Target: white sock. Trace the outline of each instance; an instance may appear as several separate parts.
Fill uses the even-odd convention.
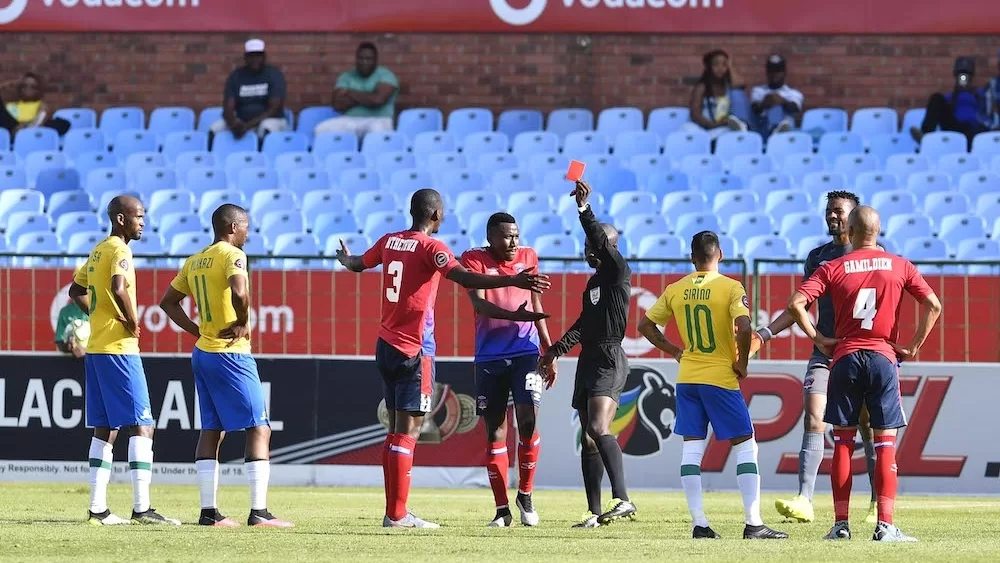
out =
[[[217,460],[211,459],[200,459],[195,461],[200,497],[200,504],[202,509],[213,509],[217,508],[217,492],[219,476],[219,464]]]
[[[94,513],[101,513],[107,510],[107,490],[112,471],[113,451],[113,445],[94,437],[91,441],[89,452],[90,478],[90,511]]]
[[[695,526],[708,527],[709,523],[704,512],[702,492],[702,481],[700,471],[700,466],[706,445],[706,440],[683,441],[681,467],[681,481],[687,500],[688,507]]]
[[[270,467],[269,460],[260,460],[251,462],[245,462],[244,467],[249,480],[250,492],[250,506],[251,510],[261,510],[266,509],[267,505],[266,498],[270,472]]]
[[[150,507],[150,487],[152,472],[153,451],[152,446],[153,442],[151,438],[132,436],[129,440],[128,456],[130,471],[130,475],[133,487],[133,512],[140,513],[147,511]]]
[[[743,502],[745,513],[746,525],[758,526],[763,524],[760,512],[760,480],[757,463],[758,447],[755,438],[748,440],[733,447],[737,468],[737,479]]]

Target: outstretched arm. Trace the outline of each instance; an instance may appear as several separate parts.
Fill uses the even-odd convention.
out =
[[[471,272],[461,265],[456,265],[448,271],[446,277],[451,280],[468,289],[495,289],[503,287],[517,287],[539,293],[549,288],[550,284],[548,276],[540,274],[532,274],[533,268],[528,268],[513,276],[495,276]]]
[[[477,289],[469,291],[469,296],[476,313],[485,317],[503,320],[522,322],[543,322],[547,315],[539,311],[527,311],[527,302],[523,303],[516,311],[511,311],[503,308],[498,305],[487,300],[485,296],[485,290]]]

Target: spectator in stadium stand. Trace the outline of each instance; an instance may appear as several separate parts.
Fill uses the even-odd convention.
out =
[[[227,79],[224,90],[223,118],[212,125],[211,129],[214,134],[229,129],[237,139],[249,131],[255,131],[260,138],[268,133],[282,131],[289,127],[284,115],[284,102],[286,95],[286,83],[282,72],[276,67],[266,63],[265,42],[259,39],[249,39],[244,46],[244,57],[245,65],[234,70]]]
[[[329,132],[352,132],[360,138],[370,132],[392,131],[393,127],[393,119],[395,111],[395,103],[400,83],[394,73],[387,68],[377,64],[378,54],[376,46],[369,42],[363,42],[356,49],[356,69],[342,73],[338,78],[333,93],[332,106],[340,115],[318,124],[315,130],[316,135]]]
[[[50,114],[49,109],[44,101],[44,90],[40,76],[32,72],[28,72],[18,79],[0,85],[0,127],[7,129],[12,137],[21,129],[42,126],[54,129],[61,135],[65,134],[70,128],[70,122],[62,118],[47,119]],[[12,100],[4,103],[4,99]]]
[[[920,127],[912,126],[909,133],[918,144],[924,135],[939,129],[962,133],[967,137],[970,147],[974,136],[991,128],[992,120],[990,115],[987,90],[979,89],[972,85],[975,75],[975,61],[970,57],[957,57],[953,72],[955,79],[953,91],[945,94],[939,92],[931,95],[927,103],[925,117]]]
[[[85,312],[74,302],[70,302],[59,311],[55,332],[54,342],[58,350],[64,353],[70,354],[77,358],[84,358],[86,347],[86,342],[81,342],[78,338],[76,332],[67,329],[76,321],[80,321],[89,325],[89,315]]]
[[[747,131],[747,124],[733,114],[733,92],[743,86],[736,86],[728,53],[722,50],[716,50],[705,54],[703,58],[703,72],[693,88],[690,103],[691,122],[685,125],[685,129],[704,129],[713,140],[728,130]]]
[[[998,72],[997,77],[991,78],[984,92],[988,122],[988,126],[992,129],[1000,128],[1000,50],[998,50]]]
[[[759,133],[766,139],[772,132],[786,132],[794,129],[796,121],[802,112],[804,97],[802,93],[786,84],[786,59],[778,54],[773,54],[766,60],[766,84],[752,87],[750,98],[752,114],[750,128]]]

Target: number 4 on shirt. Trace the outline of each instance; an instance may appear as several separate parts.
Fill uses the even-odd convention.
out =
[[[876,290],[873,288],[862,288],[859,292],[856,299],[853,310],[853,318],[861,321],[861,329],[870,330],[874,327],[874,319],[877,313],[876,304]]]

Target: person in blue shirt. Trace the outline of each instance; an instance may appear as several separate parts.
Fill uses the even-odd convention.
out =
[[[954,74],[956,80],[954,90],[948,94],[936,93],[931,96],[927,105],[925,117],[920,127],[912,126],[910,132],[912,137],[919,143],[924,135],[938,129],[963,133],[967,138],[970,146],[975,135],[988,130],[991,121],[986,105],[986,98],[984,90],[975,88],[972,84],[975,74],[974,60],[969,57],[960,57],[955,60]]]
[[[288,123],[284,113],[284,103],[286,95],[286,84],[284,76],[278,68],[267,63],[264,40],[250,39],[244,44],[244,57],[245,65],[235,69],[226,80],[224,91],[223,118],[212,125],[211,129],[212,133],[219,133],[226,130],[230,130],[235,138],[242,138],[247,132],[254,131],[260,139],[270,132],[279,132],[288,128]]]
[[[378,64],[378,54],[376,46],[369,42],[363,42],[357,48],[355,69],[342,73],[338,78],[333,92],[332,107],[340,115],[319,123],[315,129],[315,135],[332,132],[353,132],[359,139],[368,133],[393,130],[393,119],[395,112],[395,104],[399,88],[399,81],[393,72],[387,68]]]

